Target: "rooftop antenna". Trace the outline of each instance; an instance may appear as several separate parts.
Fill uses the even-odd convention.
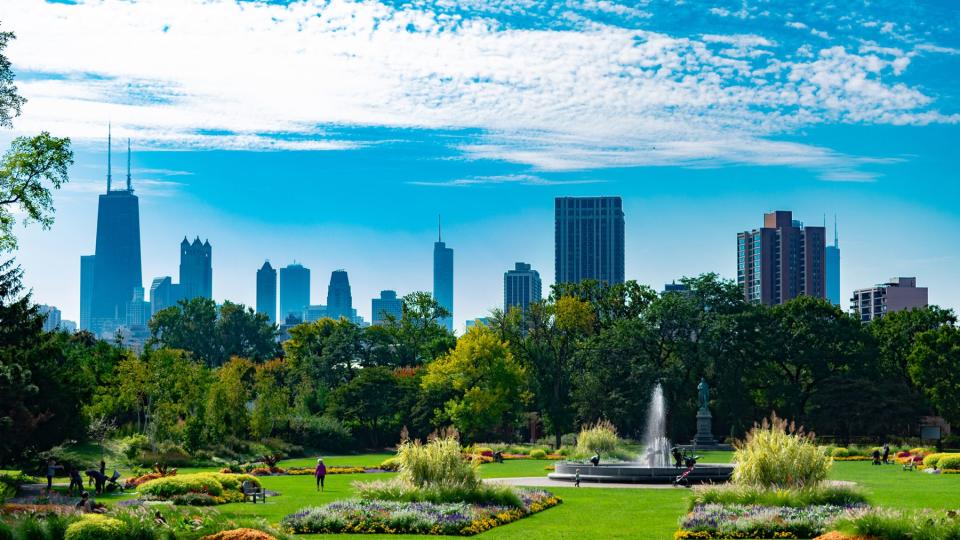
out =
[[[108,122],[108,159],[107,182],[107,193],[111,192],[112,174],[112,155],[111,151],[112,143],[111,124],[112,123]]]
[[[441,217],[438,213],[438,242],[442,242],[442,228]]]
[[[835,213],[834,220],[834,246],[838,248],[838,237],[837,218]]]
[[[129,192],[133,192],[131,181],[131,151],[130,140],[128,137],[127,167],[127,177],[126,175],[127,191]]]

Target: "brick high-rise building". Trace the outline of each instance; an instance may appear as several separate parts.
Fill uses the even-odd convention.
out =
[[[854,290],[851,302],[851,309],[864,323],[880,318],[889,313],[917,308],[922,308],[928,305],[928,289],[924,287],[917,287],[917,281],[915,277],[898,277],[890,279],[887,283],[880,284],[867,288]]]
[[[801,295],[826,298],[825,227],[805,227],[801,222],[793,220],[791,211],[776,211],[764,214],[763,228],[738,233],[738,282],[747,301],[771,305],[781,304]]]

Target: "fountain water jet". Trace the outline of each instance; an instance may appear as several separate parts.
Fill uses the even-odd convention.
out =
[[[663,484],[672,482],[686,469],[674,467],[670,458],[671,443],[666,435],[666,419],[667,407],[662,388],[658,382],[652,390],[650,403],[647,413],[647,422],[643,441],[645,449],[640,461],[632,462],[602,462],[595,466],[588,463],[567,461],[555,463],[555,472],[548,475],[552,480],[573,481],[578,477],[584,482],[637,483]],[[727,482],[733,471],[733,466],[725,464],[698,464],[687,477],[688,483],[717,482]]]

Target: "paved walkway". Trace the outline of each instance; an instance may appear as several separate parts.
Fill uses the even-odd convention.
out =
[[[572,482],[553,480],[546,477],[512,477],[510,478],[502,478],[484,479],[485,482],[527,487],[575,487]],[[628,483],[607,483],[582,481],[580,487],[583,488],[603,488],[626,489],[684,489],[686,488],[676,487],[670,484],[650,484]]]

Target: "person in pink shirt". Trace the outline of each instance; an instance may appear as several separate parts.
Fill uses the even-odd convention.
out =
[[[324,487],[324,482],[326,474],[326,468],[322,458],[317,460],[315,472],[315,477],[317,485],[317,490],[322,491]]]

